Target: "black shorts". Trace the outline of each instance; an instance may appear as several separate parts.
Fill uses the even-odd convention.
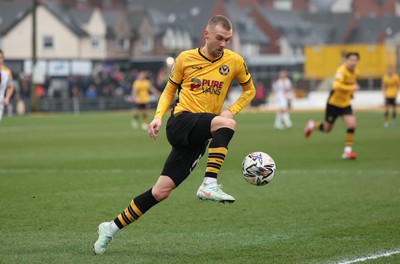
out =
[[[385,106],[396,106],[396,98],[385,98]]]
[[[211,121],[217,115],[206,113],[196,113],[182,112],[174,115],[172,114],[168,120],[166,130],[167,138],[172,147],[172,149],[165,163],[161,174],[170,177],[177,186],[183,182],[190,174],[204,154],[211,137],[212,139],[211,128]]]
[[[136,108],[140,110],[143,110],[147,108],[147,103],[138,103],[137,105],[136,103]]]
[[[337,117],[345,115],[353,115],[353,111],[351,105],[348,106],[343,108],[334,106],[329,104],[327,104],[326,108],[325,117],[325,121],[331,124],[333,124],[337,118]]]

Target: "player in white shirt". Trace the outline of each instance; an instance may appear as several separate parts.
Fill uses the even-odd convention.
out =
[[[8,105],[9,103],[14,90],[13,80],[11,71],[7,68],[8,67],[3,66],[4,60],[4,54],[2,50],[0,48],[0,121],[2,120],[3,112],[4,107]]]
[[[290,80],[287,76],[287,71],[283,70],[279,72],[279,77],[273,84],[273,96],[278,108],[275,119],[274,127],[278,129],[290,128],[293,125],[288,112],[289,106],[289,101],[291,98],[293,93],[292,88],[292,84]]]

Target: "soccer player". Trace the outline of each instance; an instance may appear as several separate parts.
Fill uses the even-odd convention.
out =
[[[0,122],[2,119],[4,106],[5,108],[10,102],[11,97],[14,91],[13,79],[11,71],[6,67],[3,65],[4,61],[4,53],[0,48]]]
[[[293,93],[292,84],[289,78],[287,77],[288,75],[287,71],[281,70],[279,73],[279,77],[273,84],[273,96],[276,101],[278,108],[275,119],[274,127],[277,129],[292,128],[292,123],[288,110],[289,106],[289,101]]]
[[[232,203],[236,200],[231,195],[224,193],[217,181],[217,177],[228,151],[228,145],[234,134],[236,127],[236,122],[233,117],[251,102],[255,94],[255,88],[243,57],[226,48],[232,37],[232,25],[229,19],[221,15],[216,15],[209,20],[203,32],[205,43],[203,47],[185,51],[178,56],[170,75],[169,80],[160,98],[153,121],[148,125],[148,133],[151,139],[157,139],[157,135],[162,124],[162,118],[172,103],[176,92],[178,92],[178,98],[167,123],[166,130],[167,137],[172,147],[171,151],[165,163],[160,176],[152,188],[137,196],[131,201],[127,208],[112,221],[101,223],[98,228],[99,237],[94,246],[94,254],[104,254],[107,245],[118,231],[136,220],[152,207],[167,198],[173,190],[181,184],[189,175],[205,152],[208,145],[208,157],[204,180],[197,192],[197,197],[201,199],[224,203]],[[243,92],[235,102],[226,109],[222,109],[229,88],[234,78],[242,87]]]
[[[326,108],[325,117],[325,122],[314,122],[313,120],[309,120],[305,128],[304,133],[306,138],[310,137],[313,130],[318,130],[325,133],[329,133],[332,129],[337,117],[341,116],[345,124],[346,128],[345,144],[344,151],[341,158],[351,160],[356,159],[357,155],[352,150],[353,141],[356,124],[356,120],[350,102],[353,97],[353,93],[360,88],[356,80],[359,73],[357,66],[360,56],[358,52],[350,52],[346,54],[345,61],[337,70],[333,84],[332,90],[329,96]]]
[[[139,120],[140,115],[142,118],[142,122],[141,127],[143,130],[147,130],[147,106],[149,102],[149,93],[151,92],[159,97],[160,92],[156,89],[146,77],[146,73],[142,70],[138,75],[136,80],[132,83],[132,93],[135,100],[137,109],[134,114],[132,122],[132,126],[135,130],[138,126]]]
[[[395,126],[396,112],[396,98],[399,90],[400,80],[399,82],[399,77],[397,73],[395,73],[393,66],[389,66],[387,70],[387,73],[383,76],[382,81],[382,89],[384,96],[385,103],[384,122],[384,127],[386,128],[390,126],[390,125]],[[392,113],[392,118],[390,124],[389,121],[389,113],[391,107]]]

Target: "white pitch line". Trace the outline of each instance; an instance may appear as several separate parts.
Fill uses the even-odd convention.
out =
[[[352,260],[347,261],[349,260],[342,261],[336,264],[349,264],[353,263],[362,262],[369,260],[377,259],[379,258],[386,257],[398,254],[400,254],[400,250],[393,250],[395,251],[391,251],[379,254],[373,255]]]
[[[146,169],[118,169],[114,168],[106,169],[69,169],[61,168],[63,169],[47,168],[40,169],[36,168],[0,168],[0,174],[5,173],[29,173],[33,172],[50,173],[64,172],[65,173],[127,173],[125,172],[132,173],[154,172],[158,172],[161,170],[152,168],[152,169],[144,168]],[[278,174],[291,175],[299,175],[307,174],[305,175],[322,174],[339,174],[348,173],[348,170],[339,170],[341,169],[327,170],[320,169],[314,170],[305,170],[291,169],[289,170],[278,170]],[[378,173],[384,175],[400,175],[400,170],[357,170],[352,173],[359,175],[365,175],[376,174]],[[240,169],[225,169],[224,172],[228,173],[240,173]]]
[[[108,174],[129,173],[134,173],[155,172],[160,172],[160,170],[150,169],[95,169],[0,169],[0,175],[4,173],[5,174],[18,174],[25,173],[23,174],[32,173],[37,173],[56,174],[61,172],[64,173],[76,174],[79,173],[83,174],[104,173]]]

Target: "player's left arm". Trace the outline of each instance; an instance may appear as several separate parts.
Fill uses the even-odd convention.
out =
[[[239,97],[228,109],[234,115],[235,115],[248,105],[255,96],[255,87],[251,78],[250,78],[248,82],[245,84],[240,84],[242,88],[243,91]]]
[[[240,112],[243,108],[247,106],[255,96],[256,92],[256,90],[250,74],[244,61],[241,57],[239,61],[238,59],[238,69],[235,77],[237,81],[238,81],[242,88],[242,92],[238,99],[227,109],[234,115],[235,115]]]
[[[353,83],[349,83],[346,81],[347,79],[345,71],[341,68],[339,68],[336,73],[335,76],[332,87],[333,87],[334,90],[352,91],[354,92],[354,91],[359,89],[359,84],[358,86],[357,82]],[[357,70],[356,77],[360,74],[358,72]]]
[[[159,89],[155,88],[151,83],[149,87],[149,88],[151,92],[159,97],[161,96],[161,95],[160,91],[157,90]]]
[[[294,90],[293,88],[293,84],[292,82],[288,77],[287,82],[288,85],[286,91],[286,95],[287,99],[291,100],[291,99],[295,98]]]
[[[400,79],[398,75],[397,76],[396,80],[397,78],[397,92],[399,92],[400,90]]]
[[[354,84],[346,84],[343,80],[337,79],[335,79],[333,83],[333,89],[336,90],[340,90],[351,91],[356,89],[356,83]]]
[[[383,95],[384,101],[386,98],[386,91],[387,87],[385,81],[385,77],[383,77],[381,81],[381,90]]]
[[[11,97],[14,91],[14,87],[12,75],[10,72],[9,76],[9,80],[8,80],[6,92],[5,97],[3,100],[3,103],[6,107],[9,104]]]

